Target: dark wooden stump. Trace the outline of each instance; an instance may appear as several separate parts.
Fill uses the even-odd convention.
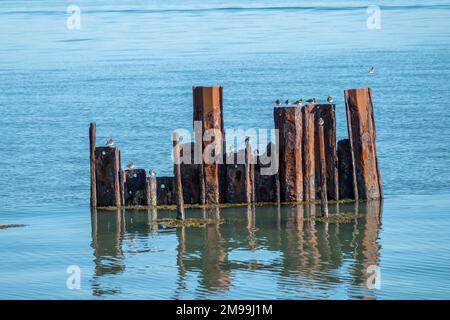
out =
[[[246,188],[246,168],[245,164],[239,164],[227,164],[226,173],[227,173],[226,182],[226,203],[242,203],[246,202],[245,190]]]
[[[348,131],[352,158],[353,171],[354,195],[355,199],[379,199],[383,197],[381,176],[378,163],[376,147],[376,133],[373,109],[372,95],[370,88],[362,88],[358,89],[350,89],[344,91],[346,106]]]
[[[125,205],[130,206],[147,205],[147,188],[146,173],[144,169],[130,169],[124,171],[125,181],[124,180]]]
[[[351,155],[350,144],[349,139],[343,139],[338,142],[338,147],[337,152],[338,156],[339,186],[339,199],[354,199],[353,186],[352,160]]]
[[[90,124],[89,132],[90,150],[90,203],[91,207],[97,207],[96,181],[95,157],[96,135],[96,123],[94,122]]]
[[[276,152],[276,148],[275,144],[269,143],[266,148],[265,153],[259,156],[256,164],[255,165],[255,202],[278,202],[277,191],[277,173],[271,174],[262,174],[262,170],[265,168],[268,168],[273,164],[269,163],[263,163],[262,160],[263,158],[265,162],[270,158],[271,159],[272,152]]]
[[[171,205],[175,204],[175,194],[174,177],[158,177],[156,178],[157,182],[157,201],[158,205]]]
[[[181,156],[182,162],[180,167],[181,171],[182,184],[183,192],[184,202],[190,204],[201,204],[201,180],[200,172],[201,168],[200,164],[195,164],[194,162],[193,151],[195,146],[194,143],[186,143],[181,145]],[[183,159],[187,160],[186,156],[186,152],[190,153],[189,161],[183,162]]]
[[[116,147],[95,147],[95,166],[96,184],[97,206],[120,206],[121,200],[119,177],[120,168],[119,151]]]
[[[280,195],[281,201],[288,202],[297,202],[303,200],[303,181],[302,158],[302,113],[301,108],[295,107],[275,107],[274,112],[275,128],[279,130],[279,167]]]

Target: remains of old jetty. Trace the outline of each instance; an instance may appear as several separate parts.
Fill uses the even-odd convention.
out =
[[[322,214],[327,215],[329,201],[382,199],[383,193],[376,149],[376,132],[371,88],[365,88],[344,90],[348,134],[348,138],[336,143],[336,105],[331,103],[323,104],[309,103],[303,106],[275,106],[274,111],[274,123],[278,133],[277,143],[269,143],[262,153],[254,152],[249,138],[242,150],[230,150],[227,154],[223,114],[223,87],[193,87],[193,117],[195,137],[194,142],[181,143],[177,133],[173,134],[174,177],[158,177],[152,174],[148,176],[145,170],[132,168],[122,169],[119,149],[112,145],[96,146],[96,123],[91,123],[89,131],[90,145],[91,207],[151,207],[176,205],[179,219],[184,219],[184,206],[216,206],[224,204],[321,202]],[[268,166],[267,158],[277,161],[276,172],[263,172]]]

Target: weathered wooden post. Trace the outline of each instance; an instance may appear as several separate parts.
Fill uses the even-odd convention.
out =
[[[224,175],[220,168],[219,163],[224,163],[224,157],[225,143],[224,134],[223,111],[223,87],[193,87],[194,126],[197,120],[201,123],[201,140],[195,142],[201,146],[202,154],[201,162],[202,166],[203,184],[206,204],[219,204],[221,197],[220,193],[221,189],[220,182]],[[215,136],[204,139],[204,133],[211,134]],[[215,148],[211,148],[211,143],[214,143]],[[200,138],[196,133],[196,140]],[[205,157],[209,160],[205,162]]]
[[[177,220],[185,220],[184,205],[184,201],[182,183],[180,163],[181,162],[180,157],[180,152],[179,135],[176,131],[173,134],[173,148],[174,168],[174,172],[176,188],[176,194],[177,216]]]
[[[125,194],[125,205],[130,206],[143,206],[148,204],[147,199],[147,182],[146,173],[144,169],[128,169],[124,171],[125,180],[124,178]]]
[[[338,142],[338,146],[337,150],[338,158],[339,196],[340,199],[354,199],[353,181],[352,164],[352,159],[349,139],[343,139]]]
[[[303,181],[302,158],[302,113],[301,108],[295,107],[275,107],[274,112],[275,128],[279,130],[279,163],[280,197],[282,202],[298,202],[303,200]]]
[[[269,143],[264,154],[258,156],[256,163],[254,167],[255,202],[278,202],[279,198],[278,197],[277,179],[278,165],[271,162],[275,160],[278,164],[278,153],[276,149],[276,145],[272,143]]]
[[[97,123],[93,122],[90,125],[89,131],[90,149],[90,184],[90,203],[91,207],[97,207],[96,180],[95,158],[96,136],[96,124]]]
[[[195,164],[192,150],[193,151],[195,148],[195,144],[190,142],[191,143],[185,143],[180,145],[181,153],[181,162],[180,166],[181,172],[184,201],[184,203],[193,204],[197,204],[201,203],[200,194],[200,171],[201,167],[199,164]]]
[[[149,175],[151,176],[147,178],[147,190],[146,188],[147,194],[147,204],[154,207],[155,206],[157,205],[157,185],[156,176],[154,175]]]
[[[336,127],[335,104],[315,104],[315,120],[317,124],[318,119],[322,119],[324,123],[323,125],[324,137],[324,143],[326,163],[327,187],[328,197],[335,200],[339,200],[339,193],[338,186],[339,188],[338,177],[338,163],[336,147]],[[317,176],[320,176],[320,169],[316,167],[316,172]],[[319,154],[319,150],[317,150],[316,155],[317,159],[316,163],[318,164]],[[318,148],[318,143],[315,144]],[[317,131],[316,136],[319,135]]]
[[[96,185],[97,205],[98,207],[109,206],[113,206],[120,207],[121,203],[121,191],[119,177],[120,168],[119,149],[115,147],[107,146],[103,147],[95,147],[95,165]]]
[[[327,180],[326,161],[325,152],[324,129],[324,122],[322,118],[320,118],[318,123],[319,125],[318,131],[319,133],[319,143],[320,165],[320,176],[321,210],[323,216],[328,217],[328,209]]]
[[[315,173],[315,104],[308,104],[302,108],[303,124],[303,151],[303,171],[304,193],[304,201],[314,201],[316,198]]]
[[[254,169],[252,149],[250,143],[247,143],[245,147],[245,201],[246,203],[250,203],[254,202]]]
[[[371,88],[360,88],[358,89],[349,89],[344,91],[346,106],[348,133],[352,158],[354,199],[379,199],[383,197],[381,176],[378,163],[376,147],[376,134],[373,107]]]
[[[166,176],[162,177],[158,177],[156,178],[157,186],[157,204],[160,205],[172,205],[176,203],[176,200],[175,181],[174,177],[169,177]]]

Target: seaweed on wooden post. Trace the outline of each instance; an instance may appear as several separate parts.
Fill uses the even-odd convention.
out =
[[[180,162],[181,162],[180,157],[180,152],[179,135],[176,131],[173,134],[173,152],[174,164],[175,188],[176,192],[175,193],[176,197],[177,217],[178,220],[185,220],[184,205],[184,201],[182,185],[181,173]]]
[[[348,133],[349,137],[352,160],[353,187],[355,200],[362,199],[372,200],[373,199],[379,199],[383,197],[381,177],[378,162],[376,147],[376,134],[371,88],[360,88],[358,89],[349,89],[344,91],[346,106]]]
[[[328,208],[327,181],[326,160],[325,153],[324,130],[324,122],[322,118],[320,118],[319,121],[318,135],[319,139],[319,143],[320,165],[320,183],[321,205],[322,216],[328,217]]]
[[[96,179],[95,158],[96,135],[96,124],[97,123],[94,122],[90,123],[89,133],[90,147],[90,203],[91,207],[97,207]]]

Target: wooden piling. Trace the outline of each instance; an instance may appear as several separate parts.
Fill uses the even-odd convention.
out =
[[[94,122],[90,123],[89,133],[90,149],[90,179],[90,203],[91,207],[97,207],[96,179],[95,158],[96,135],[96,124],[97,123]]]
[[[176,198],[175,191],[175,181],[174,177],[169,177],[166,176],[162,177],[158,177],[156,178],[157,186],[157,204],[160,205],[172,205],[176,203],[175,196]]]
[[[250,203],[254,202],[254,167],[252,149],[250,144],[248,143],[245,148],[245,201],[246,203]]]
[[[119,177],[120,168],[119,153],[118,148],[106,146],[104,147],[95,147],[95,166],[96,184],[97,206],[111,206],[120,207],[121,203],[121,197]]]
[[[339,200],[338,167],[336,138],[336,127],[335,104],[315,104],[315,109],[314,109],[316,125],[316,129],[319,127],[317,123],[319,118],[323,120],[324,142],[326,162],[327,186],[328,197],[334,200]],[[318,178],[320,175],[320,170],[317,166],[316,172]],[[319,154],[319,150],[317,150],[316,155],[317,159],[316,163],[318,164]],[[318,148],[318,143],[315,144]],[[317,131],[316,136],[319,135]],[[319,179],[315,180],[319,182]]]
[[[271,163],[262,163],[261,159],[264,158],[265,160],[272,159],[272,155],[277,152],[276,149],[276,145],[272,143],[268,143],[265,153],[257,157],[256,165],[255,163],[254,168],[254,175],[255,183],[254,181],[255,191],[255,202],[278,202],[277,185],[277,174],[262,174],[262,170],[271,166],[275,164]]]
[[[320,178],[321,210],[323,216],[328,217],[328,205],[327,182],[327,176],[326,163],[324,133],[324,122],[321,117],[318,124],[319,124],[318,130],[319,134],[318,136],[319,138],[319,143],[320,165]]]
[[[201,121],[202,125],[202,139],[204,133],[208,130],[214,130],[218,134],[213,141],[195,141],[202,145],[202,155],[205,156],[205,149],[210,144],[214,142],[216,145],[221,146],[221,150],[217,157],[221,158],[221,162],[224,163],[224,157],[226,149],[224,135],[223,110],[223,88],[216,86],[214,87],[193,87],[193,95],[194,121]],[[202,170],[206,204],[218,204],[221,198],[220,193],[220,180],[225,176],[221,170],[218,161],[211,163],[205,163],[203,156],[202,161]]]
[[[302,163],[303,161],[303,172],[304,194],[304,201],[313,201],[316,199],[315,166],[315,104],[308,104],[302,108],[303,126],[302,148],[303,156]]]
[[[280,197],[282,202],[297,202],[303,200],[303,181],[302,158],[302,113],[301,108],[295,107],[275,107],[274,112],[275,128],[279,130],[280,143],[279,144],[279,165]]]
[[[185,143],[180,145],[181,153],[181,157],[182,161],[180,165],[183,191],[184,203],[191,204],[198,204],[201,202],[200,195],[200,188],[201,190],[200,181],[200,171],[201,167],[199,164],[195,164],[194,161],[193,151],[196,145],[192,142],[190,143]],[[187,156],[188,153],[190,155],[188,160]]]
[[[125,206],[132,206],[147,205],[147,184],[146,173],[144,169],[129,169],[124,171],[125,181],[124,180],[125,200]]]
[[[357,89],[349,89],[344,91],[346,107],[348,132],[352,159],[352,164],[354,199],[379,199],[383,197],[381,176],[378,163],[376,147],[376,135],[372,97],[372,93],[370,88],[361,88]]]
[[[176,191],[175,196],[176,194],[177,217],[178,220],[185,220],[184,205],[184,201],[182,183],[180,157],[180,152],[179,135],[176,131],[173,134],[173,149],[174,167],[174,171]]]
[[[156,206],[157,204],[157,185],[156,176],[149,176],[151,177],[147,177],[147,185],[146,189],[147,199],[147,204],[151,206]]]
[[[352,159],[349,139],[343,139],[338,142],[337,155],[338,153],[338,161],[339,193],[339,199],[354,199],[353,181],[352,164]]]

